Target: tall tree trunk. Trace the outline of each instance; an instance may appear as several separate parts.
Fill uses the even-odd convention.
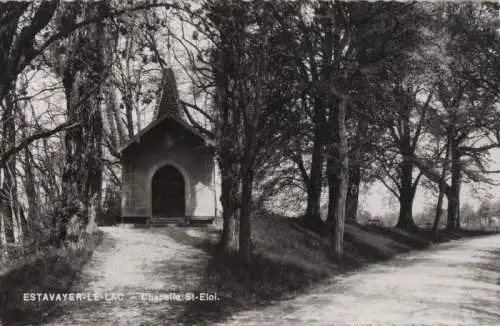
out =
[[[5,226],[6,238],[8,243],[16,242],[16,234],[17,230],[15,230],[16,225],[15,221],[16,217],[13,213],[13,194],[17,192],[15,188],[16,186],[16,180],[13,173],[16,168],[16,159],[14,155],[5,163],[2,169],[0,196],[0,205],[5,221]],[[5,104],[2,119],[2,152],[15,145],[15,106],[12,92],[10,92],[5,98]]]
[[[236,212],[232,212],[226,209],[223,213],[223,230],[219,246],[220,246],[222,252],[227,255],[232,255],[236,254],[239,250],[238,233],[239,235],[239,225],[238,220],[236,217]]]
[[[326,224],[330,226],[334,225],[335,223],[338,201],[341,189],[341,169],[340,165],[342,161],[341,154],[339,149],[340,139],[337,125],[338,123],[338,112],[334,112],[335,108],[332,107],[329,119],[329,127],[330,133],[328,138],[329,140],[327,148],[328,155],[326,167],[327,171],[328,193],[328,206]]]
[[[2,262],[6,259],[8,258],[8,254],[7,245],[8,244],[7,239],[6,225],[5,221],[6,219],[3,213],[3,210],[0,210],[0,246],[2,251],[1,252],[0,262]]]
[[[239,224],[236,217],[237,209],[237,204],[234,199],[234,194],[240,192],[237,188],[237,184],[235,183],[232,175],[226,167],[221,166],[220,170],[222,179],[221,186],[221,197],[223,224],[222,235],[219,243],[219,247],[224,254],[233,255],[239,251],[238,237],[239,231]]]
[[[361,168],[359,164],[349,166],[349,184],[347,197],[346,208],[346,220],[355,222],[356,220],[358,207],[359,197],[359,190],[361,179]]]
[[[412,167],[409,163],[403,163],[402,172],[403,177],[400,191],[399,202],[399,218],[396,227],[404,229],[409,229],[416,228],[415,220],[414,222],[413,218],[413,201],[415,198],[415,190],[412,183],[412,175],[411,171]]]
[[[232,153],[231,146],[233,146],[232,139],[228,134],[229,130],[228,126],[231,125],[229,112],[225,111],[223,115],[223,119],[226,123],[222,124],[220,137],[219,167],[221,175],[221,197],[223,224],[222,236],[219,243],[219,247],[225,255],[233,255],[237,253],[240,247],[238,240],[239,229],[238,216],[238,211],[241,207],[239,200],[239,196],[241,192],[239,181],[237,177],[238,173],[238,165],[235,158]]]
[[[327,158],[327,171],[328,193],[328,200],[327,213],[326,224],[333,225],[335,218],[335,214],[337,207],[338,199],[340,192],[340,183],[341,183],[338,166],[340,159],[338,156],[338,150],[334,154],[333,150],[331,156],[335,156],[335,158],[331,157]]]
[[[439,185],[439,191],[438,200],[436,206],[436,210],[434,222],[433,227],[433,234],[436,238],[437,237],[439,232],[439,226],[441,222],[442,210],[442,204],[444,196],[444,186],[446,182],[446,168],[444,165],[441,177],[441,182]]]
[[[12,157],[7,165],[7,172],[11,181],[11,185],[8,189],[8,207],[10,208],[10,212],[12,221],[12,231],[15,244],[16,243],[22,243],[24,235],[23,224],[21,221],[20,211],[20,207],[18,199],[17,188],[17,180],[15,166],[16,161],[15,157]]]
[[[27,214],[24,218],[26,222],[26,232],[28,236],[33,235],[33,231],[35,223],[34,222],[37,218],[39,214],[39,194],[36,189],[35,182],[35,174],[33,170],[33,156],[31,151],[29,147],[26,147],[23,151],[24,156],[24,160],[22,160],[24,173],[25,173],[24,184],[24,191],[27,197],[28,207]],[[21,111],[19,114],[22,124],[26,123],[24,114]]]
[[[74,211],[72,210],[77,207],[78,202],[83,203],[82,207],[86,207],[84,195],[85,181],[85,165],[83,159],[86,152],[84,146],[84,129],[83,124],[66,132],[64,140],[66,155],[64,171],[62,177],[62,193],[64,206],[66,210]],[[63,83],[66,95],[68,120],[73,121],[83,121],[82,107],[77,105],[82,94],[78,94],[80,89],[84,88],[83,82],[83,78],[80,73],[74,75],[72,70],[67,70],[63,79]],[[61,246],[63,241],[67,239],[68,235],[77,236],[75,233],[79,233],[79,230],[68,230],[69,221],[74,216],[65,213],[54,216],[53,226],[57,235],[57,245]],[[84,215],[87,212],[78,212]]]
[[[112,87],[108,87],[107,91],[108,109],[107,107],[108,119],[113,138],[117,149],[125,142],[125,128],[122,121],[119,108],[114,90]]]
[[[399,228],[406,229],[417,228],[413,218],[412,210],[416,187],[414,187],[412,173],[413,166],[411,162],[408,162],[408,160],[404,160],[401,169],[401,182],[400,195],[399,199],[400,205],[399,218],[396,226]]]
[[[312,79],[319,84],[314,86],[317,87],[314,102],[314,114],[313,118],[314,128],[313,149],[309,185],[307,192],[308,197],[306,213],[306,226],[319,232],[325,225],[320,216],[320,201],[322,193],[325,143],[331,141],[331,131],[326,130],[327,123],[331,126],[332,116],[331,112],[333,108],[332,101],[332,94],[330,94],[329,86],[332,81],[333,69],[332,59],[334,44],[334,26],[333,13],[328,3],[320,3],[315,12],[316,19],[323,24],[325,34],[322,37],[319,51],[311,56],[313,63],[317,54],[321,54],[321,69],[313,68],[311,64],[311,72],[313,76],[318,75]],[[330,121],[327,122],[327,107],[330,107]],[[339,57],[335,59],[339,62]]]
[[[242,177],[242,193],[240,216],[239,245],[240,245],[239,249],[241,260],[247,264],[250,264],[252,259],[251,225],[252,211],[252,197],[253,175],[252,171],[248,170]]]
[[[356,220],[358,207],[359,195],[359,191],[361,180],[361,169],[362,161],[361,163],[362,155],[361,151],[362,149],[362,137],[363,132],[367,126],[367,122],[363,120],[357,122],[356,139],[356,143],[352,153],[352,158],[350,159],[349,174],[349,184],[346,207],[346,219],[355,222]]]
[[[88,151],[89,155],[87,159],[87,177],[86,194],[88,209],[88,218],[85,222],[87,233],[94,233],[97,229],[97,218],[102,212],[102,182],[103,168],[102,159],[103,155],[102,144],[102,132],[103,128],[102,123],[102,117],[99,108],[99,102],[97,101],[92,104],[94,109],[89,118],[89,138]]]
[[[83,232],[95,230],[95,217],[100,213],[102,181],[102,118],[100,109],[101,99],[101,84],[105,67],[103,47],[105,46],[103,38],[105,34],[102,23],[97,23],[85,29],[79,30],[74,37],[69,39],[69,51],[75,54],[65,64],[62,74],[67,103],[67,112],[68,120],[81,122],[79,126],[66,131],[65,137],[66,159],[63,177],[63,195],[66,208],[77,211],[70,214],[62,214],[60,223],[57,223],[59,243],[69,237],[78,241]],[[82,8],[81,16],[85,17],[92,15],[101,10],[105,10],[107,2],[91,3]],[[77,59],[82,56],[86,57],[88,64],[82,65]],[[72,229],[68,229],[70,219],[76,219]]]
[[[307,205],[304,220],[304,224],[309,228],[316,231],[321,230],[324,224],[320,215],[320,200],[322,191],[324,158],[323,154],[324,142],[324,126],[325,120],[323,112],[317,112],[316,122],[314,128],[314,136],[309,179],[309,183],[307,186]],[[316,106],[316,111],[323,111],[324,109]]]
[[[462,169],[460,159],[460,155],[457,142],[453,140],[451,140],[452,143],[450,148],[451,164],[451,184],[450,191],[448,195],[448,204],[447,229],[451,230],[460,229],[460,199],[461,177],[461,171]]]
[[[135,135],[134,128],[135,122],[134,124],[133,113],[134,109],[133,108],[132,92],[131,90],[132,86],[130,84],[130,78],[125,83],[124,88],[122,91],[122,96],[124,103],[125,109],[126,123],[126,127],[129,140]],[[126,73],[129,77],[132,73],[131,65],[130,64],[132,59],[131,54],[133,43],[131,39],[127,37],[126,42]]]
[[[231,63],[233,57],[231,52],[224,49],[220,49],[213,58],[214,62],[214,76],[216,88],[215,104],[219,111],[218,117],[221,119],[216,122],[216,130],[218,149],[218,161],[221,178],[221,197],[223,224],[222,234],[218,246],[222,253],[229,255],[235,255],[239,250],[238,236],[239,232],[239,225],[237,217],[237,212],[240,207],[238,199],[241,190],[239,185],[237,160],[234,154],[235,138],[230,129],[235,123],[239,124],[238,110],[234,110],[234,103],[228,74],[223,73],[227,71],[226,66]]]
[[[5,177],[7,185],[6,189],[8,193],[8,204],[12,221],[14,242],[19,243],[23,241],[24,234],[23,223],[21,222],[20,207],[18,198],[17,171],[16,167],[17,161],[17,156],[13,155],[6,164],[6,168],[5,172],[8,174]],[[19,110],[16,99],[12,93],[6,99],[7,107],[10,112],[10,116],[8,126],[4,126],[9,130],[5,130],[7,139],[8,146],[14,146],[16,142],[15,121],[16,114]]]
[[[342,99],[338,106],[338,111],[336,117],[337,127],[335,131],[338,142],[337,151],[339,155],[335,155],[339,158],[337,173],[338,185],[337,184],[338,190],[329,194],[329,201],[335,201],[335,212],[328,211],[328,219],[331,221],[329,227],[332,234],[332,250],[334,255],[337,259],[341,259],[343,255],[344,230],[346,207],[346,203],[349,181],[349,162],[346,123],[346,99]]]
[[[406,229],[416,228],[416,225],[413,219],[413,210],[412,212],[413,203],[418,181],[414,183],[413,178],[413,162],[408,158],[414,154],[412,150],[411,141],[410,116],[410,108],[404,108],[401,113],[402,115],[402,131],[400,149],[403,157],[400,169],[400,179],[401,183],[399,191],[400,193],[399,199],[400,203],[400,208],[399,217],[396,227]]]
[[[339,147],[340,141],[339,133],[336,124],[338,124],[338,113],[332,106],[329,121],[329,130],[330,130],[328,146],[326,146],[328,152],[327,165],[328,198],[328,206],[326,224],[330,226],[335,225],[336,214],[339,195],[340,197],[341,184],[340,165],[341,160]]]
[[[439,192],[437,204],[436,209],[436,213],[433,228],[433,233],[436,238],[439,232],[439,227],[441,222],[442,210],[442,204],[445,193],[445,189],[447,185],[446,180],[447,168],[449,163],[448,161],[452,150],[451,145],[453,134],[452,134],[454,128],[450,127],[447,130],[446,152],[439,184]]]

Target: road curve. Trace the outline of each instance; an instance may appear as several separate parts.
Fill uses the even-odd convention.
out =
[[[472,325],[500,325],[500,235],[456,241],[451,243],[438,245],[427,251],[409,253],[387,262],[376,264],[356,273],[335,278],[325,285],[313,289],[309,292],[291,300],[277,303],[264,309],[241,312],[223,324],[230,325],[421,325]]]

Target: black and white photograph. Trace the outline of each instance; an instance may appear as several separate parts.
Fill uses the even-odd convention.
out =
[[[264,325],[379,326],[391,325],[500,326],[500,1],[213,0],[55,0],[17,1],[0,0],[0,326],[51,325],[55,326]]]

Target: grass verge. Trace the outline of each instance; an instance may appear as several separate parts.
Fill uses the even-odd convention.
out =
[[[23,293],[64,293],[69,291],[73,281],[78,273],[91,256],[93,251],[102,242],[102,232],[98,231],[84,240],[84,246],[80,249],[57,249],[47,250],[40,254],[26,258],[0,275],[0,317],[2,325],[14,325],[41,324],[57,307],[56,302],[24,302]]]
[[[400,253],[423,249],[435,242],[443,242],[464,237],[489,234],[485,232],[469,231],[441,232],[439,239],[434,239],[431,230],[417,230],[410,232],[392,228],[385,228],[347,223],[345,227],[345,250],[344,259],[339,262],[334,261],[330,253],[330,239],[312,232],[302,227],[296,220],[268,214],[264,216],[256,216],[253,222],[252,229],[255,248],[252,265],[246,268],[237,257],[218,255],[214,253],[214,241],[218,238],[215,230],[207,228],[205,237],[200,236],[201,231],[193,231],[193,228],[171,227],[158,229],[154,231],[166,234],[177,241],[207,250],[212,254],[204,271],[203,280],[199,286],[200,291],[215,292],[222,300],[215,302],[206,302],[196,301],[187,303],[184,313],[178,322],[192,325],[207,324],[226,319],[236,312],[266,306],[273,302],[293,297],[322,282],[342,273],[353,272],[371,263],[389,259]]]

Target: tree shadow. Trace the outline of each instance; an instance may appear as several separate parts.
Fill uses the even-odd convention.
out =
[[[306,270],[301,267],[291,263],[280,262],[258,254],[254,254],[252,265],[246,266],[237,256],[215,255],[210,258],[205,268],[203,278],[198,286],[199,292],[212,293],[217,294],[217,300],[211,301],[194,300],[186,303],[184,313],[175,321],[189,324],[202,325],[225,320],[237,312],[266,306],[273,302],[289,298],[302,292],[312,284],[328,278],[329,275],[321,274]]]
[[[60,316],[63,312],[62,306],[56,301],[32,301],[32,299],[24,300],[24,294],[35,293],[68,293],[81,268],[92,255],[92,250],[102,241],[102,235],[98,234],[88,242],[89,246],[79,249],[72,249],[55,251],[26,261],[0,276],[0,320],[2,325],[38,325],[46,323],[55,316]]]

